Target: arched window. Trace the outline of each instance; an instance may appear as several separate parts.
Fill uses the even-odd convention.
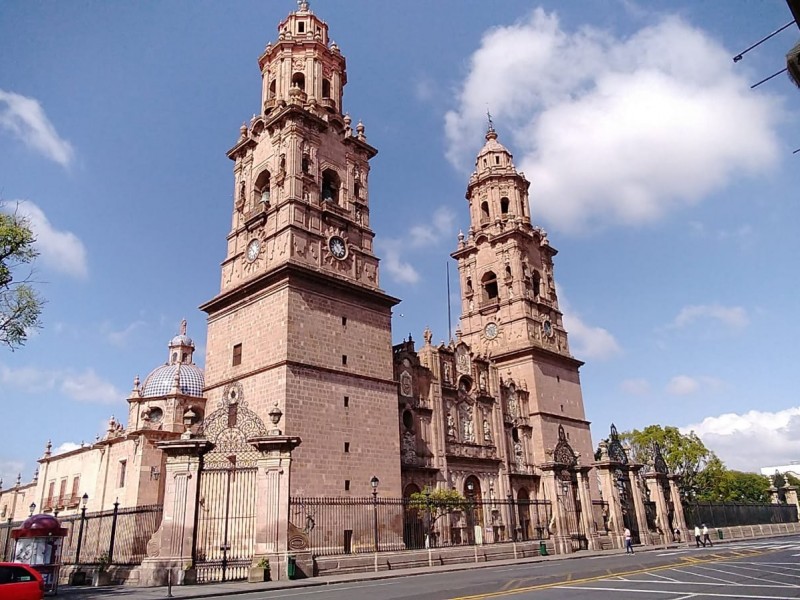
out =
[[[274,79],[270,82],[269,89],[269,98],[274,98],[276,94],[276,80]]]
[[[403,420],[403,424],[406,430],[411,431],[413,430],[414,420],[412,412],[409,410],[404,410],[402,420]]]
[[[531,285],[534,297],[538,297],[540,293],[541,281],[540,275],[536,272],[534,272]]]
[[[304,153],[302,156],[301,163],[302,172],[304,173],[308,173],[310,168],[310,159],[308,155]]]
[[[489,301],[496,301],[498,298],[498,285],[496,276],[493,271],[488,271],[482,276],[481,282],[484,293],[484,300]]]
[[[322,97],[325,98],[330,98],[330,89],[331,85],[329,80],[327,79],[323,79],[322,84]]]
[[[271,177],[269,171],[265,170],[258,175],[254,187],[256,200],[262,203],[268,205],[270,200],[270,183]]]
[[[340,182],[338,174],[333,169],[326,169],[322,175],[322,180],[321,193],[322,201],[338,203],[339,201],[339,194]]]
[[[510,202],[508,197],[502,197],[501,200],[501,213],[504,215],[508,215],[509,211]]]
[[[483,201],[481,204],[481,222],[484,223],[489,221],[490,215],[489,210],[489,206],[487,201]]]
[[[472,295],[473,293],[473,285],[471,277],[466,278],[466,294],[468,295]]]
[[[360,184],[356,182],[355,184],[354,182],[354,197],[357,199],[361,198],[360,197]]]
[[[300,89],[305,92],[305,78],[303,73],[297,71],[292,77],[292,86]]]

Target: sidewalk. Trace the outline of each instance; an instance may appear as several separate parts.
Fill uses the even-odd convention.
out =
[[[284,580],[261,583],[250,583],[241,581],[222,583],[172,587],[172,597],[180,599],[205,598],[223,595],[233,595],[276,590],[309,587],[317,587],[342,583],[368,581],[403,577],[422,574],[429,574],[542,562],[624,554],[624,549],[600,551],[583,551],[571,554],[550,555],[545,557],[537,556],[513,560],[502,560],[487,562],[470,562],[431,567],[423,567],[373,572],[353,573],[295,580]],[[116,598],[129,598],[133,600],[159,600],[167,597],[167,587],[146,588],[122,586],[88,587],[77,587],[63,586],[59,588],[58,596],[74,600],[94,600],[107,599],[112,595]],[[657,546],[637,547],[637,552],[662,551],[666,549],[689,548],[690,545],[684,542]],[[715,546],[743,540],[720,540]],[[778,535],[771,537],[785,537]]]

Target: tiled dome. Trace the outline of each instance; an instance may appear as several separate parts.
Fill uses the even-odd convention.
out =
[[[194,347],[193,339],[184,334],[179,334],[172,338],[169,345],[170,347],[175,346],[187,346]]]
[[[178,363],[161,366],[152,371],[145,381],[140,394],[144,397],[156,397],[170,394],[173,388],[176,372],[179,368],[179,386],[182,394],[198,397],[203,396],[204,382],[204,373],[202,369],[194,364]]]

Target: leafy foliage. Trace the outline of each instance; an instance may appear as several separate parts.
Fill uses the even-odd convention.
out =
[[[0,343],[13,350],[22,346],[27,339],[29,331],[40,326],[40,318],[43,301],[31,284],[29,274],[21,280],[17,278],[17,274],[24,266],[33,262],[39,253],[34,246],[35,239],[28,220],[17,214],[11,214],[0,211]]]
[[[433,529],[434,524],[438,519],[457,511],[464,511],[470,506],[470,502],[462,495],[458,491],[449,489],[439,489],[431,490],[427,488],[421,492],[413,493],[410,497],[409,507],[429,516],[429,529]]]
[[[707,469],[700,473],[699,480],[702,484],[696,500],[704,501],[743,502],[766,503],[770,501],[770,496],[769,492],[770,482],[769,478],[759,474],[725,469],[720,461],[721,468],[717,470]]]

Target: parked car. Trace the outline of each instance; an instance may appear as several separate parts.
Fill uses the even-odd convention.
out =
[[[41,574],[30,565],[19,563],[0,562],[0,600],[42,600],[44,596],[44,581]]]

